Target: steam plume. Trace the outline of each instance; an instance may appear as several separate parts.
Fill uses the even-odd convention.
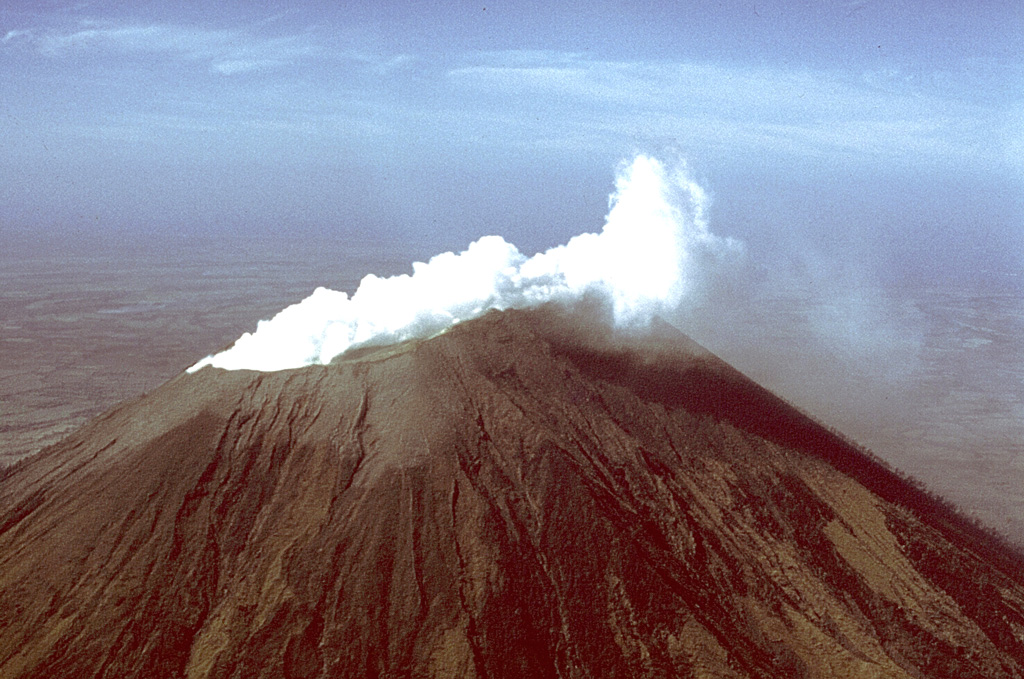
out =
[[[258,325],[256,332],[243,334],[229,349],[196,363],[189,372],[208,365],[226,369],[280,370],[327,362],[354,346],[383,344],[433,335],[457,323],[477,317],[492,309],[526,308],[550,302],[570,304],[587,296],[596,296],[609,304],[615,325],[642,325],[657,315],[675,310],[696,290],[708,258],[739,248],[739,243],[712,235],[703,216],[707,200],[704,191],[687,176],[685,166],[669,167],[652,157],[641,155],[620,167],[603,231],[578,235],[566,243],[529,258],[499,236],[483,236],[458,255],[450,252],[413,264],[413,274],[382,278],[366,275],[353,295],[323,288]]]

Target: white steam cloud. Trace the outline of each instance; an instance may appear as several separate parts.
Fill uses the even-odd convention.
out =
[[[272,320],[260,322],[255,332],[242,335],[229,349],[194,364],[189,373],[208,365],[220,368],[272,371],[326,363],[351,348],[362,345],[379,345],[435,334],[459,322],[475,318],[492,309],[527,308],[550,302],[570,304],[590,295],[607,301],[617,325],[643,325],[659,314],[670,313],[696,292],[710,260],[739,249],[739,242],[714,236],[709,230],[704,215],[707,199],[703,190],[687,176],[685,164],[671,167],[642,154],[620,168],[602,233],[584,233],[566,243],[529,258],[499,236],[482,237],[458,255],[450,252],[413,264],[413,274],[390,277],[365,276],[354,295],[319,287],[306,299],[281,311]]]

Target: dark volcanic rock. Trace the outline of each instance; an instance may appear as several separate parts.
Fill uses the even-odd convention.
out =
[[[867,455],[791,408],[683,338],[639,349],[579,338],[596,333],[544,312],[504,312],[463,324],[438,337],[353,356],[329,366],[265,374],[210,369],[181,376],[138,401],[121,406],[6,474],[0,485],[0,675],[7,677],[857,677],[1024,677],[1024,578],[1021,558]]]

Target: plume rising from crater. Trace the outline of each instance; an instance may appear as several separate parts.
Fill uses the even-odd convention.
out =
[[[645,325],[656,315],[677,308],[699,288],[702,275],[714,260],[740,251],[740,242],[712,235],[705,217],[707,198],[702,188],[689,177],[685,164],[670,165],[642,154],[620,167],[602,231],[577,235],[564,244],[529,257],[499,236],[486,236],[472,243],[462,253],[447,252],[413,265],[413,274],[382,278],[369,274],[353,294],[322,288],[239,338],[231,348],[196,363],[190,373],[206,365],[227,369],[277,370],[327,363],[350,348],[426,337],[491,310],[532,308],[550,302],[570,305],[588,297],[608,308],[615,326]]]

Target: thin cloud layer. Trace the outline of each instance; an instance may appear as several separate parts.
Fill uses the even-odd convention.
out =
[[[790,157],[826,158],[840,152],[845,158],[888,161],[1013,162],[1017,155],[1006,150],[1020,145],[1019,100],[1004,84],[1019,75],[1019,69],[983,62],[964,72],[887,67],[805,66],[698,61],[680,57],[642,60],[614,59],[572,51],[517,49],[486,52],[453,48],[442,55],[372,49],[367,38],[352,28],[342,37],[319,30],[274,23],[214,27],[200,24],[88,19],[40,26],[11,26],[0,40],[0,54],[27,51],[88,69],[93,65],[81,55],[110,56],[103,72],[88,74],[92,81],[108,77],[134,92],[151,114],[153,100],[181,100],[163,88],[167,79],[139,80],[125,55],[152,60],[146,65],[200,65],[202,74],[280,73],[293,101],[302,102],[314,129],[327,131],[325,142],[346,138],[346,127],[333,124],[338,114],[355,108],[363,119],[372,119],[385,139],[404,134],[450,147],[450,139],[497,139],[505,148],[599,153],[672,145],[699,154],[711,149],[743,156],[768,152]],[[291,126],[293,111],[266,106],[265,91],[230,93],[245,100],[231,103],[232,118],[278,116],[280,127]],[[314,89],[286,68],[300,64],[316,74],[321,87]],[[132,119],[131,103],[122,117]],[[188,97],[189,80],[180,83]]]
[[[1,42],[10,47],[27,45],[49,58],[68,58],[90,53],[117,55],[155,55],[190,62],[207,63],[211,71],[227,75],[282,66],[308,58],[317,53],[319,48],[305,36],[267,37],[242,28],[221,29],[165,23],[139,24],[85,19],[72,28],[18,29],[8,31]]]
[[[517,97],[573,112],[569,118],[578,138],[580,128],[589,128],[597,140],[614,130],[634,137],[677,138],[693,145],[712,143],[740,150],[761,149],[798,156],[849,153],[878,158],[895,158],[911,153],[915,156],[957,158],[1000,155],[1000,140],[990,134],[1000,128],[1003,106],[964,102],[960,88],[944,87],[941,73],[928,78],[896,77],[892,72],[792,69],[768,66],[743,66],[671,61],[608,61],[572,54],[528,51],[518,54],[503,52],[475,56],[476,61],[448,71],[447,76],[454,86],[477,95]]]

